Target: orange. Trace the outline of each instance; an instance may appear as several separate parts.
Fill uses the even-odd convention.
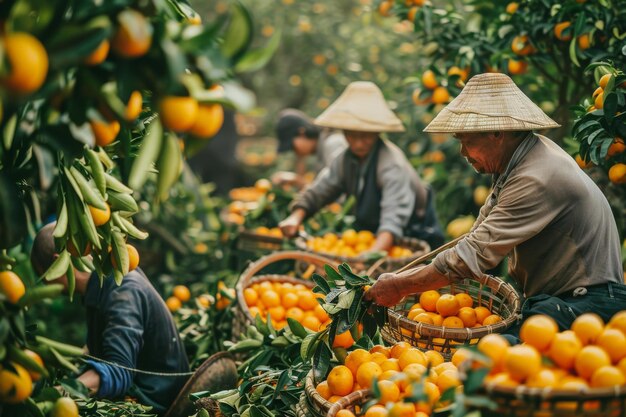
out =
[[[612,363],[616,363],[626,356],[626,336],[619,329],[606,328],[599,336],[596,342],[596,345],[604,349],[611,359]]]
[[[575,358],[582,348],[582,344],[574,332],[570,330],[565,331],[555,335],[549,348],[547,355],[556,365],[563,369],[568,370],[572,369],[574,366]]]
[[[46,78],[49,64],[47,52],[39,40],[35,37],[27,33],[18,32],[9,34],[4,38],[4,45],[6,57],[9,63],[10,72],[2,81],[8,89],[18,93],[28,94],[38,90],[43,84]]]
[[[608,175],[611,182],[615,184],[622,184],[626,183],[626,164],[622,163],[615,163],[609,170]]]
[[[428,360],[425,354],[419,350],[414,348],[406,350],[398,359],[398,363],[401,369],[405,369],[408,365],[413,364],[419,364],[425,366],[428,364]]]
[[[410,403],[402,402],[395,402],[388,411],[387,417],[414,417],[415,411],[414,405]]]
[[[345,244],[349,246],[353,246],[357,244],[358,242],[358,237],[357,232],[353,229],[349,229],[342,233],[342,237],[341,238]]]
[[[430,312],[425,313],[432,319],[434,325],[439,326],[441,326],[443,323],[443,317],[440,315],[436,313]]]
[[[131,271],[137,268],[139,264],[139,255],[137,249],[133,246],[129,244],[126,244],[126,246],[129,258],[129,271]]]
[[[586,49],[590,48],[591,39],[588,33],[585,33],[585,34],[578,36],[577,40],[579,48],[582,50],[586,50]]]
[[[285,319],[286,312],[285,311],[284,307],[280,306],[275,306],[277,307],[272,307],[268,309],[271,318],[276,321],[281,321]]]
[[[472,353],[469,349],[465,348],[459,348],[452,356],[451,361],[454,365],[454,366],[458,367],[465,361],[471,358],[472,354]],[[503,348],[506,349],[506,347]]]
[[[438,375],[436,384],[439,389],[442,393],[451,388],[454,388],[462,384],[459,377],[458,371],[454,370],[447,370]]]
[[[328,400],[329,402],[334,403],[338,401],[344,397],[337,395],[332,395]]]
[[[0,403],[17,404],[29,397],[32,391],[32,380],[25,368],[15,363],[11,362],[10,365],[14,369],[6,368],[0,364]]]
[[[521,56],[525,56],[530,54],[534,52],[534,48],[531,43],[527,35],[519,35],[514,38],[512,42],[511,47],[512,51],[517,55]]]
[[[126,121],[131,122],[133,121],[141,114],[143,102],[141,92],[136,90],[131,93],[125,109],[124,117]]]
[[[379,390],[380,394],[379,403],[381,404],[385,404],[389,402],[397,402],[400,396],[400,391],[398,387],[394,382],[386,380],[382,380],[377,382],[377,386]]]
[[[520,385],[516,380],[512,379],[510,375],[506,372],[501,372],[492,375],[488,375],[485,379],[484,384],[490,386],[488,385],[493,385],[501,387],[516,387]]]
[[[179,132],[183,132],[187,131],[193,127],[198,115],[198,103],[194,98],[187,96],[165,96],[160,103],[160,113],[163,124],[164,127]]]
[[[439,86],[434,89],[431,99],[434,104],[443,104],[447,103],[450,99],[450,95],[446,87]]]
[[[111,213],[110,208],[107,203],[105,206],[105,211],[92,206],[86,205],[91,215],[94,222],[95,226],[100,226],[105,224],[109,221]]]
[[[483,326],[493,325],[498,323],[502,321],[502,317],[498,315],[494,314],[492,314],[484,319],[482,323]]]
[[[378,378],[383,372],[381,368],[377,363],[371,362],[366,362],[361,364],[357,370],[356,377],[356,382],[363,388],[371,388],[374,378]]]
[[[623,153],[626,149],[626,145],[624,144],[624,140],[618,137],[617,136],[609,147],[607,153],[607,157],[610,158],[619,154]]]
[[[477,321],[481,323],[483,322],[485,318],[491,315],[491,311],[487,308],[483,306],[480,306],[475,308],[475,312],[477,317]]]
[[[118,55],[129,58],[133,58],[142,56],[147,53],[150,48],[152,41],[153,28],[147,18],[137,11],[130,9],[126,9],[118,14],[117,18],[119,26],[111,43],[112,48]]]
[[[176,285],[172,291],[172,295],[180,300],[181,303],[186,303],[191,297],[191,292],[186,286],[182,285]]]
[[[430,367],[435,367],[445,362],[444,358],[439,352],[432,350],[428,350],[425,354],[428,363]]]
[[[319,305],[315,296],[310,290],[300,290],[297,295],[299,296],[298,302],[298,306],[303,310],[312,310]]]
[[[379,14],[383,16],[389,16],[390,12],[390,10],[393,6],[393,0],[385,0],[379,4],[378,9]]]
[[[57,399],[54,405],[50,414],[50,417],[79,417],[79,410],[77,404],[69,397],[62,397]]]
[[[612,317],[606,327],[609,328],[615,328],[621,331],[626,335],[626,310],[617,313]]]
[[[465,68],[467,69],[462,69],[457,66],[453,66],[448,69],[447,74],[449,76],[458,75],[460,80],[462,81],[466,81],[468,77],[469,73],[469,67]]]
[[[576,162],[581,169],[586,169],[591,166],[594,164],[590,161],[588,162],[583,159],[580,154],[576,154],[575,159]]]
[[[541,369],[541,370],[535,374],[530,376],[527,380],[525,385],[529,387],[542,388],[551,387],[555,387],[558,382],[558,378],[556,373],[552,369]]]
[[[315,316],[311,315],[310,316],[306,316],[302,319],[301,324],[305,327],[315,332],[317,332],[321,326],[321,322]],[[337,338],[335,338],[335,342],[337,342]],[[334,344],[333,347],[335,347]]]
[[[418,313],[411,319],[417,322],[420,322],[428,324],[434,324],[433,318],[427,313]],[[411,318],[410,315],[409,318]]]
[[[371,354],[371,362],[377,363],[379,366],[383,363],[389,359],[389,358],[382,353],[380,352],[376,352]]]
[[[409,9],[407,13],[407,20],[411,22],[414,22],[416,14],[419,9],[419,7],[414,6]]]
[[[474,309],[470,307],[462,307],[457,314],[458,318],[462,320],[464,327],[472,327],[476,325],[478,321],[477,320],[476,313]]]
[[[377,352],[381,353],[387,357],[388,359],[391,355],[390,354],[390,349],[381,345],[376,345],[368,351],[371,353],[377,353]]]
[[[473,300],[471,296],[469,294],[465,293],[459,293],[454,295],[457,300],[458,301],[461,308],[466,307],[473,307]]]
[[[576,318],[572,324],[571,329],[578,337],[583,345],[593,344],[597,339],[604,329],[604,324],[601,318],[597,314],[591,313],[586,313]]]
[[[85,64],[91,66],[99,65],[100,63],[104,62],[108,54],[110,47],[110,43],[108,39],[104,39],[98,46],[95,50],[91,52],[91,54],[87,56],[85,60]]]
[[[605,89],[609,81],[612,76],[612,74],[605,74],[600,78],[599,83],[599,88]]]
[[[388,417],[388,412],[386,408],[380,405],[374,405],[367,409],[367,410],[364,415],[364,417]],[[383,4],[387,4],[387,2],[383,2],[384,3],[380,3],[382,8]]]
[[[35,362],[43,368],[44,364],[42,359],[39,354],[35,352],[28,349],[26,349],[22,352],[24,353],[28,356]],[[34,383],[35,382],[37,381],[41,378],[41,374],[37,372],[29,370],[28,371],[29,375]]]
[[[344,332],[335,336],[333,343],[333,348],[336,347],[342,347],[347,349],[353,346],[355,342],[349,330],[348,330]]]
[[[299,299],[298,295],[293,292],[287,292],[282,295],[281,300],[283,307],[288,308],[296,307],[298,303]]]
[[[528,67],[528,63],[525,61],[520,60],[520,61],[509,59],[508,62],[508,70],[511,75],[520,75],[526,73]]]
[[[593,98],[595,99],[599,94],[603,93],[603,91],[602,87],[598,87],[596,90],[595,89],[592,95],[592,99]]]
[[[423,86],[426,88],[433,90],[440,85],[436,79],[435,73],[431,70],[427,70],[422,74],[422,78],[421,78]]]
[[[182,305],[181,301],[177,298],[173,296],[171,296],[166,300],[166,304],[171,313],[175,312],[182,307]]]
[[[300,308],[296,307],[291,307],[286,310],[286,316],[287,318],[291,318],[297,321],[302,323],[304,317],[304,313],[303,312]]]
[[[390,370],[400,371],[401,369],[400,368],[398,359],[390,358],[389,358],[380,363],[381,368],[384,372]]]
[[[575,368],[579,376],[588,379],[592,376],[595,371],[604,366],[610,365],[611,361],[609,355],[600,347],[592,345],[588,345],[583,347],[576,357],[575,360]]]
[[[356,349],[348,354],[345,360],[344,365],[349,368],[351,372],[355,375],[360,365],[371,360],[371,354],[367,351],[363,349]]]
[[[202,138],[210,138],[216,135],[222,126],[224,121],[224,112],[223,107],[219,104],[199,104],[196,120],[189,131],[194,136]]]
[[[355,417],[355,414],[348,410],[340,410],[334,415],[337,417]]]
[[[342,365],[338,365],[333,368],[330,372],[327,378],[328,386],[333,395],[344,396],[351,392],[354,384],[354,378],[352,373],[348,367]]]
[[[580,391],[589,388],[587,381],[583,378],[571,376],[568,375],[564,377],[559,381],[558,386],[559,388]]]
[[[505,338],[497,334],[489,334],[480,339],[477,345],[479,351],[490,359],[492,365],[492,369],[496,371],[500,369],[503,366],[505,357],[509,348],[509,343]],[[471,355],[470,353],[462,355],[461,359]],[[454,364],[454,357],[453,362]]]
[[[567,21],[557,23],[554,28],[554,33],[556,38],[562,41],[567,41],[571,40],[572,36],[571,33],[567,35],[562,34],[567,28],[571,26],[571,22]]]
[[[463,328],[464,324],[462,320],[458,317],[454,316],[449,316],[451,317],[447,317],[443,320],[442,325],[443,327],[456,328]]]
[[[525,320],[520,329],[520,339],[524,342],[533,346],[541,352],[547,350],[558,331],[558,326],[555,321],[551,317],[543,315],[534,315]]]
[[[520,5],[516,2],[512,2],[506,5],[506,12],[509,14],[513,14],[518,10],[519,6]]]
[[[258,299],[258,295],[256,291],[254,289],[250,288],[246,288],[243,292],[245,302],[249,307],[254,306],[257,304]]]
[[[97,120],[93,120],[89,122],[89,123],[94,134],[95,140],[96,145],[104,147],[112,143],[116,138],[119,133],[120,129],[120,125],[118,121],[114,120],[109,122],[104,122]]]
[[[314,309],[314,314],[320,321],[321,322],[325,322],[329,320],[330,319],[328,315],[321,305],[317,304]]]
[[[604,95],[603,92],[600,92],[595,98],[594,103],[594,107],[597,109],[601,109],[603,108],[604,98],[603,100]]]
[[[621,370],[624,375],[626,375],[626,358],[623,358],[618,362],[616,366]]]
[[[596,388],[605,388],[619,386],[626,384],[626,378],[624,374],[617,367],[611,366],[603,366],[594,372],[591,378],[591,387]]]
[[[412,346],[408,343],[403,341],[397,343],[393,346],[391,348],[390,353],[390,357],[393,358],[397,359],[406,351],[412,348]]]
[[[419,298],[419,302],[422,308],[427,311],[432,312],[436,312],[436,304],[439,298],[440,298],[440,294],[435,290],[430,290],[422,293]]]
[[[408,320],[415,320],[416,317],[420,315],[426,316],[431,324],[432,324],[432,319],[428,316],[424,310],[420,308],[421,309],[416,309],[410,310],[407,316]],[[420,321],[424,321],[422,320],[417,320]]]
[[[367,230],[360,230],[362,231],[357,232],[357,241],[360,243],[366,244],[370,244],[374,242],[376,238],[376,237],[371,231]]]
[[[262,293],[260,298],[264,305],[265,306],[269,308],[279,306],[281,302],[280,297],[276,291],[272,290],[267,290]]]
[[[539,372],[541,368],[541,355],[535,348],[529,345],[517,345],[509,348],[504,357],[504,368],[513,379],[521,382]]]
[[[24,284],[18,275],[11,271],[2,271],[0,274],[0,293],[4,294],[6,298],[9,303],[16,304],[26,291]]]

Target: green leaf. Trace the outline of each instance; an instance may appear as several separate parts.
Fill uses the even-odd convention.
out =
[[[325,273],[326,271],[327,279],[330,281],[342,281],[343,277],[339,274],[339,272],[329,265],[325,265],[324,267]]]
[[[266,65],[272,57],[280,45],[281,35],[280,31],[277,31],[268,42],[266,46],[262,48],[258,48],[247,52],[241,57],[235,65],[233,70],[237,73],[241,73],[255,71],[260,69]]]
[[[354,299],[348,310],[348,323],[354,323],[358,317],[358,314],[362,307],[362,300],[365,293],[363,289],[357,289],[354,293]]]
[[[252,20],[246,8],[240,3],[234,3],[232,6],[231,18],[225,34],[221,49],[222,54],[230,58],[236,60],[238,56],[246,51],[250,44],[252,39]]]
[[[306,330],[302,324],[292,318],[287,318],[287,322],[290,329],[292,333],[296,336],[300,338],[306,338],[309,334],[310,333]]]
[[[317,341],[321,333],[311,333],[306,336],[301,345],[300,354],[302,359],[306,361],[310,359],[314,348]]]
[[[355,291],[349,290],[344,290],[339,296],[337,306],[342,309],[346,310],[350,308],[351,307],[355,297]]]
[[[312,279],[315,283],[322,291],[323,294],[325,295],[329,293],[331,289],[330,286],[326,280],[320,275],[316,273],[312,274]]]
[[[577,53],[577,38],[573,37],[570,43],[569,49],[569,53],[570,59],[576,66],[580,67],[580,64],[578,60]]]
[[[490,369],[486,368],[481,368],[477,369],[473,369],[468,371],[466,379],[464,383],[464,392],[469,394],[477,392],[481,387],[484,381],[486,375],[489,373]]]
[[[332,355],[332,352],[328,345],[324,343],[319,343],[315,352],[313,359],[314,379],[317,381],[322,381],[326,376],[330,367],[330,363]]]
[[[42,277],[48,281],[56,279],[64,275],[67,271],[70,264],[70,254],[67,250],[63,250],[43,275]]]
[[[612,92],[604,96],[604,103],[603,108],[605,121],[606,119],[608,123],[612,123],[617,110],[618,105],[617,100],[617,96],[615,92]]]

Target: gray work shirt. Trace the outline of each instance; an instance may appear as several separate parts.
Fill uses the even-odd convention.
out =
[[[496,202],[488,198],[469,235],[452,248],[439,254],[433,261],[435,268],[452,279],[478,277],[485,271],[496,266],[505,256],[509,255],[509,273],[518,283],[527,297],[539,294],[557,295],[571,291],[575,288],[610,282],[621,283],[623,279],[620,255],[620,245],[617,227],[607,200],[595,183],[578,167],[574,159],[548,138],[536,134],[538,139],[504,182]]]

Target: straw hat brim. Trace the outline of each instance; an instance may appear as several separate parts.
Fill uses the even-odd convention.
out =
[[[488,73],[473,76],[459,95],[445,108],[438,114],[424,130],[425,132],[440,133],[540,130],[560,127],[561,126],[548,116],[520,90],[506,74]]]

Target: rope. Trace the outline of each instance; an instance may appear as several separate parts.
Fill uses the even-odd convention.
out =
[[[123,365],[108,361],[104,359],[95,357],[88,354],[83,354],[82,356],[89,359],[111,366],[123,369],[129,371],[141,374],[157,376],[172,377],[192,376],[195,372],[174,372],[170,373],[149,371],[137,369],[129,367]]]

